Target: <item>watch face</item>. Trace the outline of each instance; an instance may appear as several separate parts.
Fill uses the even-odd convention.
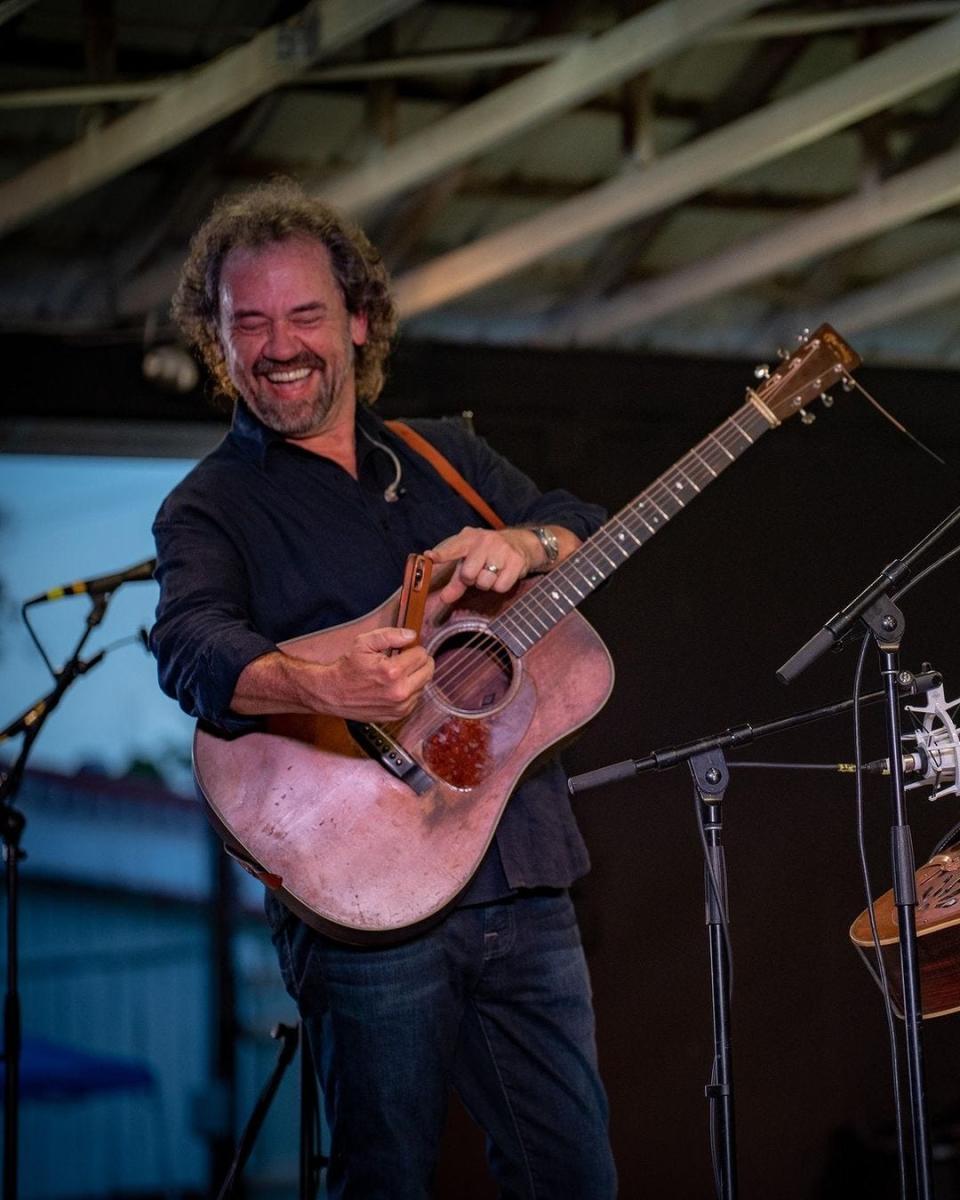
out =
[[[533,531],[541,542],[545,552],[547,562],[552,563],[558,558],[559,550],[558,542],[555,535],[550,531],[542,527],[536,527]]]

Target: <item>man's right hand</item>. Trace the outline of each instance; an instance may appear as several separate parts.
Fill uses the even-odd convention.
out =
[[[348,652],[332,663],[318,664],[277,650],[249,663],[239,676],[231,704],[233,711],[244,716],[286,712],[323,713],[354,720],[377,722],[395,721],[411,715],[433,674],[434,660],[420,644],[413,644],[415,636],[410,630],[386,627],[358,634]]]
[[[434,660],[421,645],[413,644],[416,636],[411,630],[392,627],[386,627],[358,635],[348,653],[322,669],[327,674],[321,685],[325,711],[349,719],[379,722],[403,719],[412,713],[434,672]]]

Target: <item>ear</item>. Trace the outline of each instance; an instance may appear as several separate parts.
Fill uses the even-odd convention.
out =
[[[362,346],[367,342],[368,320],[365,311],[355,314],[351,313],[349,321],[351,338],[354,346]]]

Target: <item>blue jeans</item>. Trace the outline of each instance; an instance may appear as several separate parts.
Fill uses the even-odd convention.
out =
[[[502,902],[457,909],[432,931],[408,943],[387,948],[358,948],[330,941],[291,916],[274,917],[274,938],[284,979],[308,1031],[325,1098],[332,1145],[326,1187],[334,1200],[428,1200],[451,1085],[487,1135],[488,1159],[503,1196],[512,1200],[610,1200],[616,1193],[616,1178],[607,1133],[607,1101],[598,1075],[589,982],[572,904],[566,893],[524,895]]]

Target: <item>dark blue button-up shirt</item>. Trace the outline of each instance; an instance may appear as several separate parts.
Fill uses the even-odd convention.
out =
[[[228,436],[169,494],[155,521],[160,600],[151,640],[158,661],[161,686],[191,714],[235,733],[257,724],[230,711],[230,701],[244,666],[285,640],[364,616],[397,590],[408,553],[426,550],[465,526],[483,523],[473,509],[368,408],[358,411],[357,479],[331,460],[298,447],[266,428],[240,403]],[[492,852],[466,897],[470,901],[492,898],[507,888],[567,886],[588,868],[587,855],[569,807],[562,771],[557,763],[518,786],[501,821]],[[558,524],[586,538],[603,520],[603,511],[560,490],[541,494],[528,478],[454,420],[417,420],[409,423],[446,456],[508,525]],[[402,467],[401,499],[390,503],[383,492],[395,478],[395,463],[363,433],[390,447]]]

